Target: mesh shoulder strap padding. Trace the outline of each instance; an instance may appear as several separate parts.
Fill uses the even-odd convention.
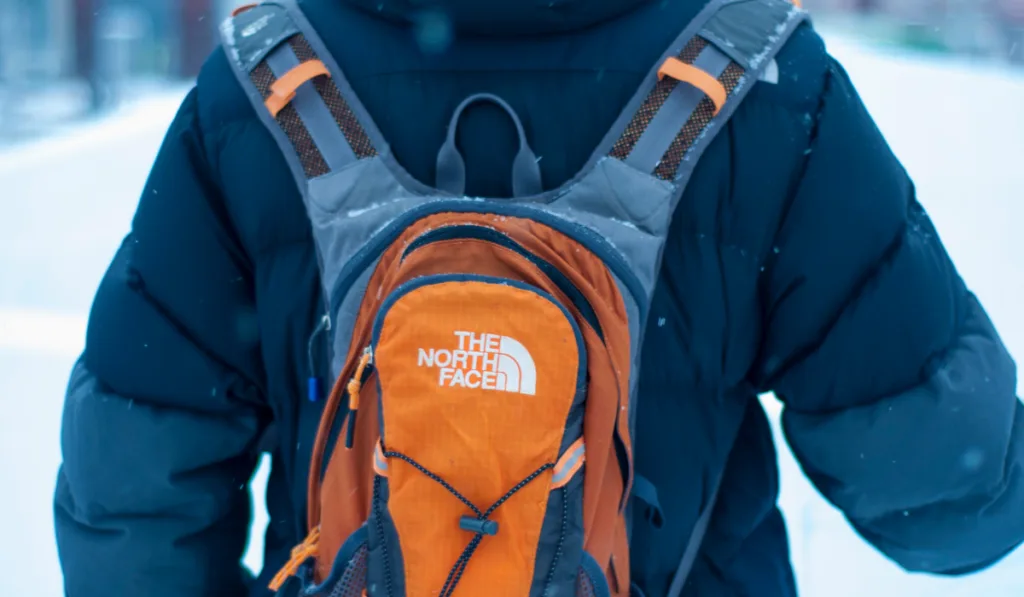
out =
[[[798,25],[807,17],[805,11],[785,0],[714,0],[702,11],[677,41],[677,46],[666,53],[635,102],[638,106],[621,135],[614,144],[609,155],[666,181],[685,182],[703,151],[732,114]]]
[[[346,100],[342,91],[347,85],[332,58],[314,49],[324,47],[312,27],[292,2],[274,0],[239,11],[221,25],[222,44],[231,65],[257,112],[283,151],[296,178],[299,183],[336,171],[358,160],[376,155],[378,150],[368,135],[361,120]]]

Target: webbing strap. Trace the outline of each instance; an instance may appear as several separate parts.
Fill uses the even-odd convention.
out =
[[[650,120],[626,158],[625,162],[645,172],[654,172],[682,129],[708,95],[703,90],[693,85],[683,84],[677,77],[672,77],[672,90],[662,102],[660,107]],[[731,63],[729,58],[710,44],[694,42],[694,47],[703,46],[691,66],[709,77],[717,80]],[[683,65],[691,65],[677,58],[671,58]]]
[[[312,81],[305,81],[294,91],[291,101],[301,123],[308,133],[329,170],[337,170],[356,160],[356,156],[344,135],[335,123],[334,118],[323,97],[317,92]],[[304,64],[309,64],[313,61],[301,63],[290,45],[282,45],[267,57],[266,62],[277,79],[276,83],[270,86],[273,92],[275,85]]]
[[[683,589],[698,555],[711,520],[721,484],[721,475],[713,488],[709,499],[693,528],[691,535],[666,597],[679,597]]]
[[[792,33],[808,16],[798,6],[786,0],[715,0],[708,5],[687,29],[695,35],[683,38],[684,44],[680,50],[670,51],[658,66],[656,79],[608,155],[669,182],[683,183],[702,152],[719,131]]]
[[[339,170],[358,160],[377,155],[377,149],[371,141],[364,126],[340,91],[343,78],[330,57],[319,55],[313,48],[319,41],[314,30],[291,3],[276,1],[240,9],[221,26],[222,45],[237,76],[261,119],[271,132],[284,153],[301,190],[307,180]]]

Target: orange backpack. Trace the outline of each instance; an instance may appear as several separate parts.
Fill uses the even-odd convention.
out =
[[[331,376],[337,380],[323,410],[310,466],[307,537],[271,584],[275,592],[288,585],[304,596],[356,597],[543,596],[623,596],[631,593],[627,512],[633,482],[631,440],[642,335],[672,213],[700,155],[757,80],[770,68],[775,54],[806,14],[783,0],[715,0],[690,24],[652,72],[579,176],[555,190],[542,191],[538,164],[516,112],[498,97],[480,93],[457,107],[437,162],[437,188],[428,188],[405,173],[302,12],[292,2],[269,2],[237,12],[222,28],[224,45],[242,85],[287,158],[306,204],[317,248],[332,346]],[[499,104],[518,128],[521,149],[513,164],[513,199],[465,198],[465,166],[453,139],[462,111],[479,100]],[[697,525],[672,589],[678,595],[707,525],[710,503]]]

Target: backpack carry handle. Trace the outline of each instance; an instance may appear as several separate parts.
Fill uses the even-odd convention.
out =
[[[455,138],[459,121],[465,109],[474,103],[488,101],[497,104],[510,116],[516,127],[519,138],[519,151],[514,160],[512,170],[512,184],[514,197],[524,197],[539,194],[542,190],[540,169],[536,157],[527,140],[524,128],[520,119],[511,106],[498,96],[487,93],[479,93],[466,98],[456,109],[450,122],[446,141],[441,148],[437,160],[436,185],[439,189],[457,195],[465,194],[466,172],[464,159],[456,146]]]

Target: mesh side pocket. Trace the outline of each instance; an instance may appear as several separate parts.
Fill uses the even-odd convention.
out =
[[[577,578],[576,597],[612,597],[608,583],[600,566],[588,552],[584,552],[579,572]]]
[[[328,597],[361,597],[366,586],[367,574],[368,547],[364,543],[355,553],[338,581],[331,590]]]
[[[596,597],[596,593],[592,582],[585,571],[581,570],[577,578],[576,597]]]

